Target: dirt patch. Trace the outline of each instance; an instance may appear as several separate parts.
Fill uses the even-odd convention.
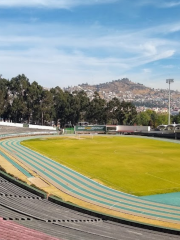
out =
[[[35,185],[40,188],[45,188],[50,186],[44,181],[38,177],[32,177],[27,179],[29,180],[29,181]]]

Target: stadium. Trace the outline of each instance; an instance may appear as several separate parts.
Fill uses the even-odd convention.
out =
[[[27,128],[1,125],[0,158],[1,165],[0,178],[0,235],[2,239],[62,239],[95,239],[99,240],[104,239],[178,239],[180,226],[180,206],[162,201],[150,200],[139,193],[148,187],[148,182],[140,189],[132,190],[135,186],[135,165],[131,162],[127,162],[129,173],[123,174],[124,168],[119,174],[121,185],[117,185],[98,173],[98,164],[100,169],[106,176],[110,176],[111,170],[116,183],[116,176],[111,167],[118,168],[113,161],[116,155],[122,157],[125,148],[124,158],[128,160],[126,145],[130,143],[127,147],[131,150],[132,161],[139,156],[143,158],[149,154],[148,150],[144,146],[140,149],[138,144],[142,144],[147,141],[148,145],[154,143],[154,152],[147,160],[152,159],[151,165],[153,165],[153,154],[156,155],[154,159],[160,161],[167,159],[173,161],[164,169],[160,169],[168,176],[165,180],[166,186],[164,184],[164,176],[156,174],[154,185],[154,194],[173,193],[179,191],[179,178],[172,178],[177,174],[179,151],[178,140],[148,139],[143,136],[132,136],[104,134],[85,134],[83,129],[79,129],[82,134],[64,135],[59,135],[55,128]],[[83,170],[79,157],[77,162],[68,162],[68,156],[75,156],[76,151],[85,154],[88,160],[89,152],[93,154],[96,145],[98,150],[94,154],[92,158],[84,164],[88,168]],[[108,145],[117,146],[120,139],[119,146],[114,149],[113,158],[109,166],[109,172],[105,174],[105,170],[102,159],[110,159],[112,153],[108,155]],[[59,154],[55,149],[65,149],[61,153],[62,162],[58,162]],[[92,159],[99,156],[100,160],[96,166]],[[50,142],[53,151],[45,154],[45,150],[50,149]],[[91,164],[93,172],[97,171],[96,175],[90,175]],[[137,175],[137,182],[141,185],[142,179]],[[127,175],[126,184],[122,185],[125,175]],[[133,182],[129,181],[128,187],[127,185],[130,174]],[[174,158],[172,158],[170,148],[172,148]],[[96,126],[95,131],[102,130]],[[108,126],[110,131],[115,129]],[[45,148],[37,150],[39,146]],[[67,161],[64,165],[64,157]],[[127,128],[123,131],[127,133]],[[165,155],[161,155],[163,150]],[[143,163],[139,166],[143,168]],[[145,180],[145,176],[141,177]]]

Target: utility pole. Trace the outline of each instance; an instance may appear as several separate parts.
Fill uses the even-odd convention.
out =
[[[174,81],[174,79],[166,79],[166,83],[168,83],[169,85],[169,104],[168,117],[168,126],[170,123],[170,99],[171,101],[170,94],[170,84],[173,83]]]

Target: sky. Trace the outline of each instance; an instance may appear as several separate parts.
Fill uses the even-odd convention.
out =
[[[124,78],[125,77],[136,83],[140,83],[153,88],[162,88],[167,89],[168,85],[165,79],[174,79],[171,89],[180,90],[180,0],[0,0],[0,73],[5,79],[10,79],[20,74],[25,74],[31,82],[36,81],[41,85],[49,88],[59,86],[62,88],[70,86],[75,86],[82,83],[97,84]]]

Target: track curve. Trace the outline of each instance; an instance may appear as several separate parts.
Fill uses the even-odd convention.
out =
[[[180,224],[180,207],[171,205],[162,204],[141,199],[135,196],[124,193],[110,188],[100,184],[86,177],[71,169],[48,158],[25,147],[20,144],[21,141],[29,139],[34,137],[28,137],[23,138],[19,138],[7,139],[0,142],[0,146],[9,153],[13,152],[13,155],[24,164],[42,176],[61,190],[75,197],[90,203],[103,207],[125,213],[143,217],[155,220]]]

